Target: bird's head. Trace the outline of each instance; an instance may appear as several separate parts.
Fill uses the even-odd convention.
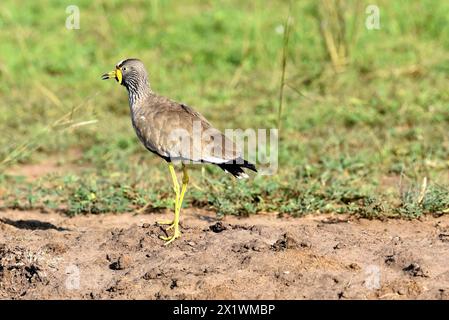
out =
[[[124,86],[129,89],[138,87],[142,85],[148,85],[148,77],[147,72],[143,63],[138,59],[131,58],[129,59],[124,59],[117,63],[114,70],[108,73],[102,75],[101,80],[114,79],[120,84]]]

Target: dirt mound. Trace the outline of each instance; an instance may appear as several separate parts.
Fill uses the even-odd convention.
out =
[[[258,216],[239,219],[231,216],[217,222],[213,213],[199,210],[184,210],[183,215],[182,238],[167,246],[158,238],[165,233],[155,222],[166,218],[169,213],[133,216],[129,214],[67,217],[56,214],[42,214],[34,212],[6,211],[0,213],[0,298],[27,299],[79,298],[84,299],[281,299],[380,299],[432,298],[447,299],[449,295],[448,242],[449,219],[445,217],[413,221],[389,220],[385,222],[336,218],[314,217],[298,219]]]

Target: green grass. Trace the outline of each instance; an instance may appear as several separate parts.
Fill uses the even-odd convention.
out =
[[[449,126],[449,2],[442,0],[409,1],[406,5],[399,1],[377,1],[381,14],[381,30],[371,31],[364,28],[366,2],[362,0],[354,29],[356,40],[349,48],[348,63],[341,72],[335,72],[320,30],[317,1],[292,1],[291,10],[289,1],[118,1],[27,1],[19,6],[16,1],[7,0],[0,3],[0,96],[2,103],[0,107],[0,194],[3,208],[54,210],[71,214],[134,211],[149,200],[154,211],[172,206],[169,175],[165,164],[141,147],[131,127],[125,90],[114,83],[101,81],[99,76],[124,57],[138,57],[146,63],[154,90],[195,107],[220,128],[272,128],[277,126],[284,43],[286,39],[277,31],[290,14],[292,22],[287,49],[278,173],[272,176],[258,176],[248,181],[234,181],[217,168],[192,169],[193,185],[186,196],[186,206],[212,208],[219,214],[246,215],[269,211],[297,216],[313,213],[349,213],[371,218],[388,216],[413,218],[426,214],[445,214],[448,210]],[[64,174],[49,174],[32,181],[19,176],[13,168],[33,163],[46,163],[56,156]],[[71,4],[79,5],[81,13],[81,30],[67,30],[65,7]],[[422,201],[418,201],[424,176],[429,180]],[[356,15],[347,15],[346,22],[352,27]],[[354,9],[356,1],[346,0],[347,5]],[[69,156],[75,149],[77,157]]]

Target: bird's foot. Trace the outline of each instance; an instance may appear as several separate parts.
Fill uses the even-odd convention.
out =
[[[165,220],[161,221],[157,221],[157,224],[160,225],[168,225],[168,227],[164,230],[166,231],[171,229],[175,226],[175,222],[172,220]]]
[[[176,239],[180,237],[181,236],[181,232],[179,230],[179,226],[174,224],[169,227],[170,228],[174,226],[175,227],[174,232],[172,236],[166,236],[168,237],[162,236],[160,236],[160,240],[161,239],[165,241],[166,241],[165,245],[168,245]]]

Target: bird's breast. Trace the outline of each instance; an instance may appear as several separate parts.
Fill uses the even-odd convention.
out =
[[[157,144],[155,134],[152,129],[154,127],[151,125],[152,121],[152,117],[148,115],[142,114],[139,112],[133,112],[131,118],[133,127],[135,131],[137,136],[141,142],[145,147],[151,151],[156,152],[157,150],[156,146]]]

